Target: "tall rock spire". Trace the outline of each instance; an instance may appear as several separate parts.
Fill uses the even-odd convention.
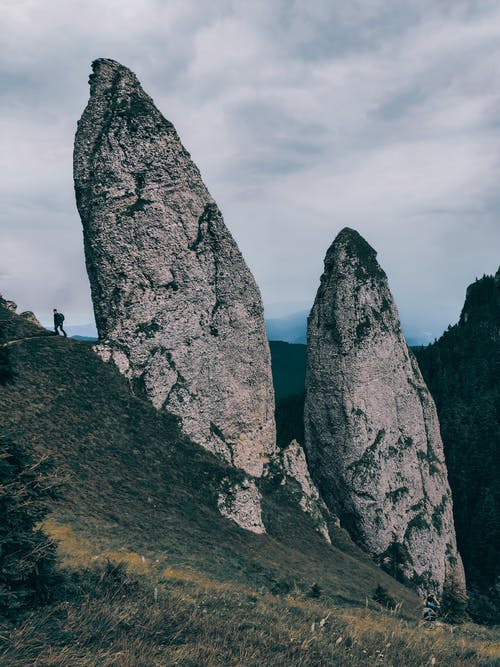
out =
[[[188,152],[183,146],[173,125],[162,116],[133,73],[113,60],[95,60],[90,81],[90,99],[78,125],[74,153],[74,178],[77,203],[83,225],[86,261],[100,342],[97,348],[105,360],[112,360],[138,390],[144,391],[154,405],[180,416],[183,429],[192,439],[253,476],[261,476],[265,459],[275,451],[274,401],[269,350],[265,334],[261,296],[252,275]]]
[[[306,449],[313,476],[325,500],[357,542],[394,574],[411,582],[420,590],[441,590],[447,581],[464,588],[463,568],[456,544],[451,497],[435,405],[403,336],[398,315],[385,275],[376,258],[376,252],[356,231],[346,228],[340,232],[326,254],[324,272],[308,322],[308,348],[305,414]]]

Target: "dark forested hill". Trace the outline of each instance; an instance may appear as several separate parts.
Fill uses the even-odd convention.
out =
[[[281,341],[270,341],[270,347],[272,363],[273,382],[276,401],[276,411],[277,441],[279,446],[286,447],[294,438],[303,444],[304,430],[303,419],[306,361],[306,344],[293,344]]]
[[[304,393],[306,362],[306,345],[302,344],[293,344],[281,341],[269,341],[272,361],[273,381],[276,399],[278,401],[288,396]]]
[[[500,319],[500,269],[495,276],[485,276],[469,286],[459,322],[447,330],[438,341],[426,347],[414,350],[425,379],[436,402],[444,444],[450,484],[453,492],[455,521],[459,548],[463,558],[469,587],[496,594],[492,588],[500,576],[500,351],[499,341]]]

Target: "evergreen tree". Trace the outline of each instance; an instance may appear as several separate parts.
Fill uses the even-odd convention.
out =
[[[379,583],[376,588],[373,594],[372,598],[377,602],[387,609],[394,609],[396,605],[394,598],[390,595],[389,591],[382,585]]]
[[[384,553],[379,557],[379,561],[382,568],[383,569],[394,578],[404,584],[408,583],[405,573],[405,569],[411,561],[411,557],[407,549],[403,544],[393,540]]]
[[[4,385],[13,380],[13,373],[11,365],[10,352],[8,348],[0,347],[0,386]],[[0,343],[1,345],[1,338]]]
[[[2,386],[13,380],[13,372],[11,362],[10,351],[9,347],[3,346],[6,341],[5,330],[4,332],[5,327],[0,325],[0,386]]]
[[[295,439],[302,444],[304,443],[304,394],[298,395],[293,394],[286,397],[277,402],[275,412],[277,435],[277,443],[279,447],[284,448],[288,446],[293,439]]]
[[[441,613],[447,622],[456,624],[464,622],[467,617],[467,606],[468,598],[462,587],[460,579],[457,572],[452,572],[447,578],[444,584],[443,594],[441,608]]]

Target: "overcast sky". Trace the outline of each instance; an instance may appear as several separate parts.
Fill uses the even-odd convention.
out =
[[[165,116],[175,124],[259,283],[269,315],[279,312],[274,304],[287,303],[282,312],[307,307],[315,297],[326,249],[343,226],[355,227],[376,249],[407,327],[437,335],[459,316],[466,286],[477,276],[497,270],[500,253],[500,5],[499,1],[423,0],[0,0],[1,119],[0,293],[45,319],[55,305],[75,324],[91,321],[92,311],[83,255],[81,226],[74,202],[72,175],[73,131],[87,101],[90,62],[99,57],[114,58],[133,70]]]

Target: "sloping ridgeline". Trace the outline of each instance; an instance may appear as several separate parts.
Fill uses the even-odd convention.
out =
[[[485,276],[468,287],[464,306],[458,323],[448,328],[438,341],[424,348],[414,349],[424,377],[435,400],[438,412],[454,503],[454,515],[459,549],[462,555],[471,597],[470,610],[478,619],[498,623],[500,619],[500,597],[493,585],[500,579],[500,458],[498,449],[500,441],[500,269],[495,276]]]
[[[365,597],[371,595],[375,581],[380,580],[412,610],[417,600],[411,593],[381,572],[346,538],[344,532],[331,528],[337,548],[328,545],[275,478],[262,479],[263,515],[268,534],[255,536],[217,513],[217,494],[222,478],[239,479],[241,473],[192,442],[179,431],[177,417],[155,410],[145,398],[133,395],[128,382],[114,367],[101,361],[87,342],[42,335],[38,336],[27,338],[9,346],[13,380],[1,388],[0,415],[2,430],[35,452],[47,454],[70,472],[65,501],[54,507],[51,523],[57,535],[73,534],[74,540],[89,543],[95,555],[111,550],[144,555],[151,560],[159,559],[160,567],[191,568],[214,580],[250,583],[271,589],[281,582],[306,588],[317,581],[332,599],[345,599],[354,604],[364,604]],[[0,322],[9,339],[24,338],[22,318],[7,310],[0,300]]]

